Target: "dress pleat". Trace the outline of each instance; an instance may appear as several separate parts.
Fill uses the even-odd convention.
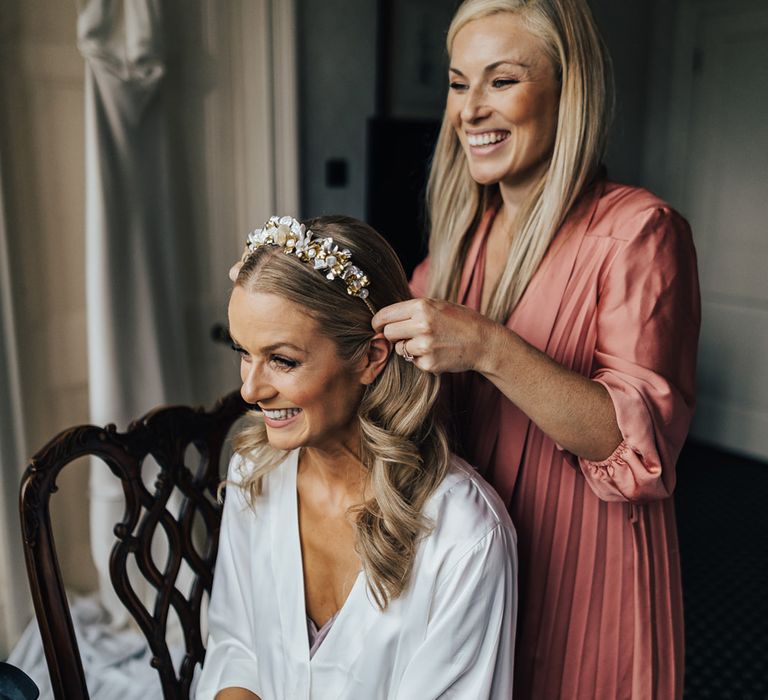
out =
[[[674,468],[693,410],[695,356],[700,316],[695,254],[686,222],[647,191],[601,182],[584,197],[567,220],[507,324],[509,328],[565,366],[603,383],[613,400],[624,441],[605,462],[590,462],[560,449],[484,378],[476,373],[444,376],[444,401],[454,423],[458,450],[489,479],[507,503],[518,533],[520,572],[520,609],[515,664],[515,696],[516,700],[675,700],[682,697],[683,663],[683,618],[678,546],[673,504]],[[485,267],[485,240],[495,213],[490,207],[479,224],[462,279],[460,302],[479,311]],[[429,268],[428,259],[416,272],[411,286],[417,294],[424,291]]]

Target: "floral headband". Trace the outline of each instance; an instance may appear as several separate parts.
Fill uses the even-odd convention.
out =
[[[254,230],[248,235],[243,260],[259,248],[265,246],[273,246],[282,248],[285,254],[295,256],[304,263],[311,264],[314,269],[324,274],[327,279],[332,280],[339,278],[346,283],[347,294],[361,298],[373,315],[376,311],[368,300],[369,292],[369,280],[364,272],[351,263],[351,253],[347,248],[339,249],[331,237],[315,238],[313,232],[291,216],[272,216],[262,228]],[[235,278],[240,268],[236,265],[230,272],[230,276]]]

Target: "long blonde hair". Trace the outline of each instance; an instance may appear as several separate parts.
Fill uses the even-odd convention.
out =
[[[383,609],[407,588],[418,543],[430,526],[422,512],[425,502],[446,475],[449,457],[446,437],[433,409],[439,388],[439,379],[392,353],[379,377],[367,387],[358,410],[360,433],[360,459],[367,472],[366,492],[373,496],[355,509],[356,547],[373,599]],[[340,357],[353,363],[365,354],[374,333],[371,326],[371,312],[362,300],[348,294],[340,278],[330,282],[309,265],[275,247],[264,246],[247,256],[234,284],[249,292],[274,293],[302,307],[317,323],[318,331],[335,342]],[[354,264],[366,272],[370,280],[369,300],[376,309],[411,298],[406,278],[397,256],[387,242],[366,224],[348,217],[321,217],[304,222],[319,237],[331,236],[338,245],[351,251]],[[252,425],[236,436],[235,448],[253,462],[254,469],[243,474],[242,485],[252,505],[257,508],[263,477],[285,460],[286,453],[269,446],[261,413],[251,413]]]
[[[549,165],[523,205],[514,223],[515,233],[505,268],[491,297],[486,315],[503,324],[520,299],[568,212],[588,183],[595,177],[604,154],[613,106],[613,86],[610,60],[585,0],[465,0],[457,11],[448,30],[447,47],[450,55],[456,34],[470,21],[505,12],[518,14],[532,33],[543,40],[560,79],[560,95],[557,131]],[[471,234],[498,185],[481,186],[472,179],[457,135],[445,113],[435,151],[427,191],[427,199],[430,221],[430,275],[428,296],[456,301],[461,273]]]

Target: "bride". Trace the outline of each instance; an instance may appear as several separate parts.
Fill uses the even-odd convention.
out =
[[[394,252],[379,235],[364,223],[345,217],[321,217],[302,224],[289,217],[272,217],[263,228],[251,233],[243,259],[231,272],[234,282],[229,305],[229,329],[241,361],[242,397],[257,408],[250,426],[238,436],[228,474],[218,557],[209,612],[209,640],[196,698],[208,700],[399,699],[427,700],[445,696],[474,699],[511,697],[517,598],[515,532],[504,505],[472,468],[451,454],[433,410],[440,380],[394,353],[388,340],[370,329],[376,309],[410,298],[406,278]]]

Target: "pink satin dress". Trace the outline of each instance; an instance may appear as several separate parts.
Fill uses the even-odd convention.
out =
[[[488,478],[507,504],[518,533],[520,572],[519,622],[515,664],[515,698],[522,700],[674,700],[682,697],[684,658],[683,611],[677,534],[672,494],[675,484],[675,463],[687,433],[694,406],[696,350],[701,317],[695,252],[687,222],[648,191],[599,180],[576,204],[506,325],[559,363],[605,385],[613,401],[623,441],[609,458],[596,464],[562,450],[479,373],[444,375],[445,397],[460,452]],[[476,310],[480,308],[485,267],[485,242],[497,206],[484,214],[473,239],[461,279],[460,302]],[[415,271],[411,286],[417,296],[425,294],[429,271],[429,258]]]

